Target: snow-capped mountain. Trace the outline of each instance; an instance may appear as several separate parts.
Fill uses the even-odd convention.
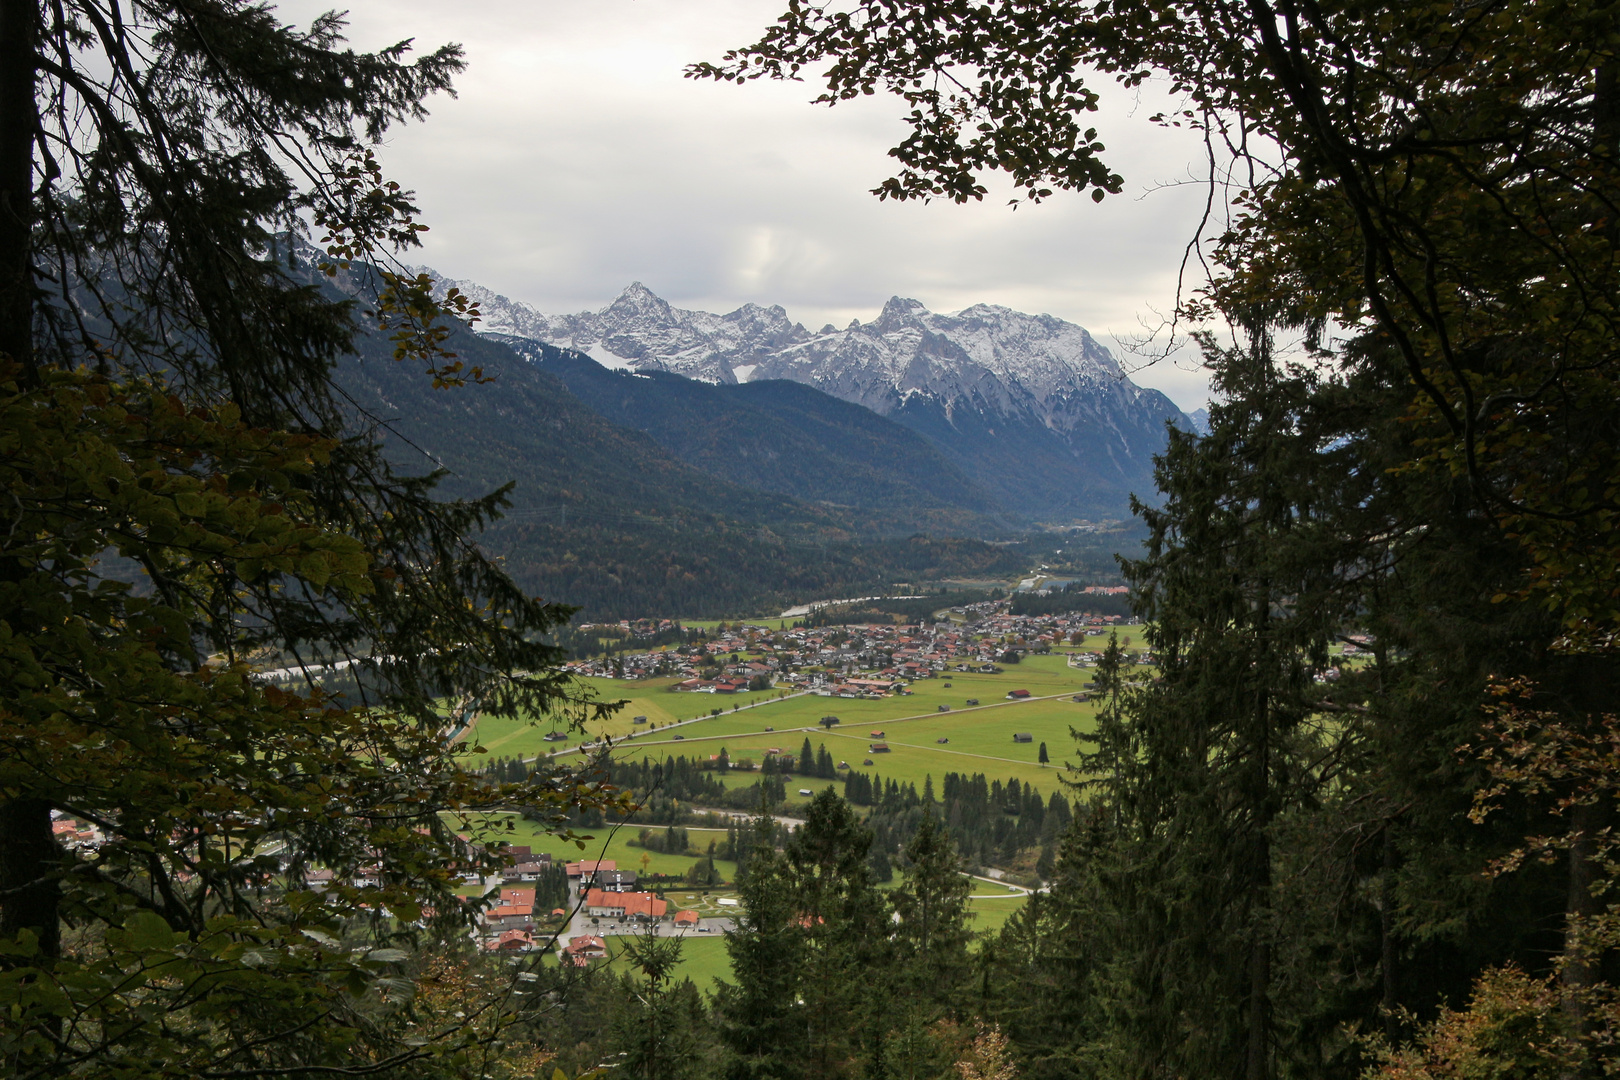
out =
[[[1112,513],[1123,509],[1128,492],[1151,493],[1151,457],[1165,445],[1164,422],[1195,426],[1162,393],[1133,384],[1112,356],[1084,328],[1049,315],[1031,315],[983,303],[953,314],[932,313],[916,300],[893,297],[875,321],[811,331],[789,319],[783,308],[747,304],[725,315],[675,308],[636,282],[600,311],[552,316],[468,282],[442,282],[457,286],[481,303],[484,334],[538,341],[584,353],[607,367],[663,371],[718,384],[787,378],[898,421],[930,438],[973,478],[1005,492],[1010,507],[1035,516]]]
[[[748,304],[726,315],[676,309],[637,281],[603,310],[569,315],[549,315],[471,282],[440,281],[440,289],[456,286],[480,303],[483,319],[480,331],[525,338],[579,351],[607,367],[670,371],[691,378],[718,383],[747,382],[748,372],[774,349],[811,338],[802,326],[790,322],[783,308]]]

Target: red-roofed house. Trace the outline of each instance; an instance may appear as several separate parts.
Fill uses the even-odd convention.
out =
[[[684,910],[676,913],[673,919],[674,925],[681,928],[689,928],[698,926],[700,922],[700,916],[696,911]]]
[[[485,943],[486,949],[493,951],[514,951],[529,952],[534,948],[534,942],[531,934],[523,930],[516,929],[504,931],[496,938]]]
[[[572,939],[564,950],[567,957],[577,964],[582,966],[592,960],[606,958],[605,942],[601,937],[586,935]]]
[[[587,915],[634,919],[653,920],[663,917],[667,910],[667,902],[650,893],[644,892],[614,893],[592,888],[588,891],[585,900],[585,907]]]
[[[524,928],[533,923],[533,908],[529,905],[502,905],[489,910],[484,916],[486,924],[492,928],[507,929]]]

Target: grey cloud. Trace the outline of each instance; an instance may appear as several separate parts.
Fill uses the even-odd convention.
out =
[[[871,319],[892,294],[916,297],[938,312],[986,302],[1068,318],[1105,339],[1139,334],[1142,320],[1172,307],[1180,252],[1196,228],[1204,192],[1191,187],[1142,192],[1185,174],[1199,147],[1186,133],[1164,131],[1145,122],[1150,108],[1112,91],[1097,121],[1128,193],[1096,205],[1077,195],[1011,210],[1003,193],[975,206],[882,204],[866,192],[890,170],[885,151],[901,133],[896,101],[877,99],[831,109],[809,106],[812,84],[720,86],[682,79],[682,65],[744,42],[776,16],[780,0],[692,3],[679,0],[595,0],[588,4],[495,0],[472,7],[414,0],[353,6],[351,38],[368,49],[411,35],[424,46],[459,40],[470,57],[457,99],[436,101],[429,121],[393,133],[382,157],[390,175],[418,191],[429,225],[425,253],[409,257],[553,312],[595,309],[637,279],[678,305],[724,312],[746,302],[781,305],[807,326]],[[1202,373],[1182,360],[1137,373],[1137,382],[1162,389],[1186,409],[1207,397]],[[284,15],[304,21],[326,5],[283,4]]]

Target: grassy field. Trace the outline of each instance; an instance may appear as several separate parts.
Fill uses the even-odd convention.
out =
[[[701,993],[708,993],[714,989],[716,982],[731,977],[730,960],[725,948],[724,935],[692,933],[683,938],[681,962],[676,971],[676,979],[690,978]],[[631,967],[624,958],[621,938],[608,936],[605,940],[609,955],[609,969],[617,974],[630,971]]]
[[[723,935],[701,935],[693,933],[683,939],[682,961],[677,971],[677,978],[690,978],[701,992],[711,992],[718,981],[731,979],[731,969]],[[1028,899],[1023,896],[1003,896],[986,898],[977,895],[971,900],[972,919],[969,924],[972,931],[982,935],[997,933],[1006,922]],[[604,939],[608,947],[610,969],[617,973],[631,970],[624,959],[620,938],[611,936]]]
[[[970,909],[974,916],[968,927],[975,933],[982,935],[992,935],[998,933],[1012,915],[1021,909],[1027,901],[1027,896],[1020,895],[1015,897],[991,898],[973,898],[970,902]]]
[[[751,696],[769,702],[737,712],[729,711],[745,695],[723,700],[728,711],[669,732],[647,731],[615,751],[627,757],[660,759],[677,755],[707,758],[725,747],[731,760],[760,757],[770,747],[797,754],[807,733],[814,745],[824,742],[835,759],[903,782],[921,784],[929,774],[938,782],[946,772],[980,772],[997,779],[1013,778],[1053,791],[1063,762],[1073,757],[1072,729],[1088,730],[1094,722],[1094,705],[1074,703],[1068,696],[1083,689],[1090,672],[1067,667],[1063,654],[1030,657],[1000,674],[950,673],[912,683],[912,694],[875,700],[838,699],[807,695],[772,701],[774,691]],[[710,695],[686,695],[659,689],[668,679],[633,683],[591,680],[605,685],[603,696],[634,692],[637,696],[626,714],[648,716],[655,724],[705,715],[715,699]],[[489,754],[530,756],[548,746],[539,739],[545,729],[523,725],[479,723],[478,738]],[[872,732],[882,730],[891,753],[869,755]],[[630,728],[627,716],[601,726],[607,734],[621,734]],[[1005,697],[1012,689],[1028,689],[1033,700],[1011,702]],[[1046,742],[1053,767],[1042,767],[1037,760],[1040,743]],[[838,715],[842,723],[828,731],[816,723],[825,715]],[[789,794],[803,786],[817,791],[820,785],[794,780]],[[1031,743],[1013,743],[1014,732],[1031,734]],[[727,782],[753,783],[753,777],[744,774]],[[977,709],[966,704],[970,698],[982,702]]]
[[[685,874],[701,856],[665,854],[630,845],[628,841],[637,838],[641,825],[590,829],[593,839],[586,842],[584,848],[542,832],[532,823],[513,815],[507,819],[513,827],[502,836],[509,844],[530,846],[534,851],[550,853],[554,860],[570,861],[591,860],[614,860],[619,868],[644,873]],[[709,840],[723,840],[725,831],[689,828],[689,842],[700,851],[706,848]],[[736,871],[735,863],[717,859],[714,865],[724,880],[733,881]]]
[[[728,712],[738,705],[777,699],[783,691],[773,690],[721,695],[681,693],[668,689],[681,680],[673,678],[627,680],[587,677],[576,681],[603,702],[627,702],[611,719],[588,724],[588,736],[608,735],[617,739],[635,731],[707,715],[717,707]],[[523,756],[527,759],[554,749],[558,745],[575,745],[581,740],[577,732],[569,731],[560,719],[549,717],[516,720],[480,717],[459,739],[466,746],[480,745],[491,757]],[[547,743],[543,737],[554,730],[569,735],[566,744]],[[634,725],[633,716],[646,715],[648,725]],[[758,710],[746,710],[741,716],[754,716]]]

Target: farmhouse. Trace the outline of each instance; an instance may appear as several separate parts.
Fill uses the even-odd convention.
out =
[[[531,934],[521,929],[505,930],[497,937],[486,942],[485,948],[492,951],[504,951],[527,952],[532,951],[534,947],[534,942]]]
[[[532,924],[533,910],[531,905],[523,904],[504,904],[488,910],[485,915],[485,922],[492,929],[506,930],[527,928]]]
[[[597,871],[592,877],[592,883],[595,888],[607,892],[636,892],[638,877],[634,871],[610,869]]]

